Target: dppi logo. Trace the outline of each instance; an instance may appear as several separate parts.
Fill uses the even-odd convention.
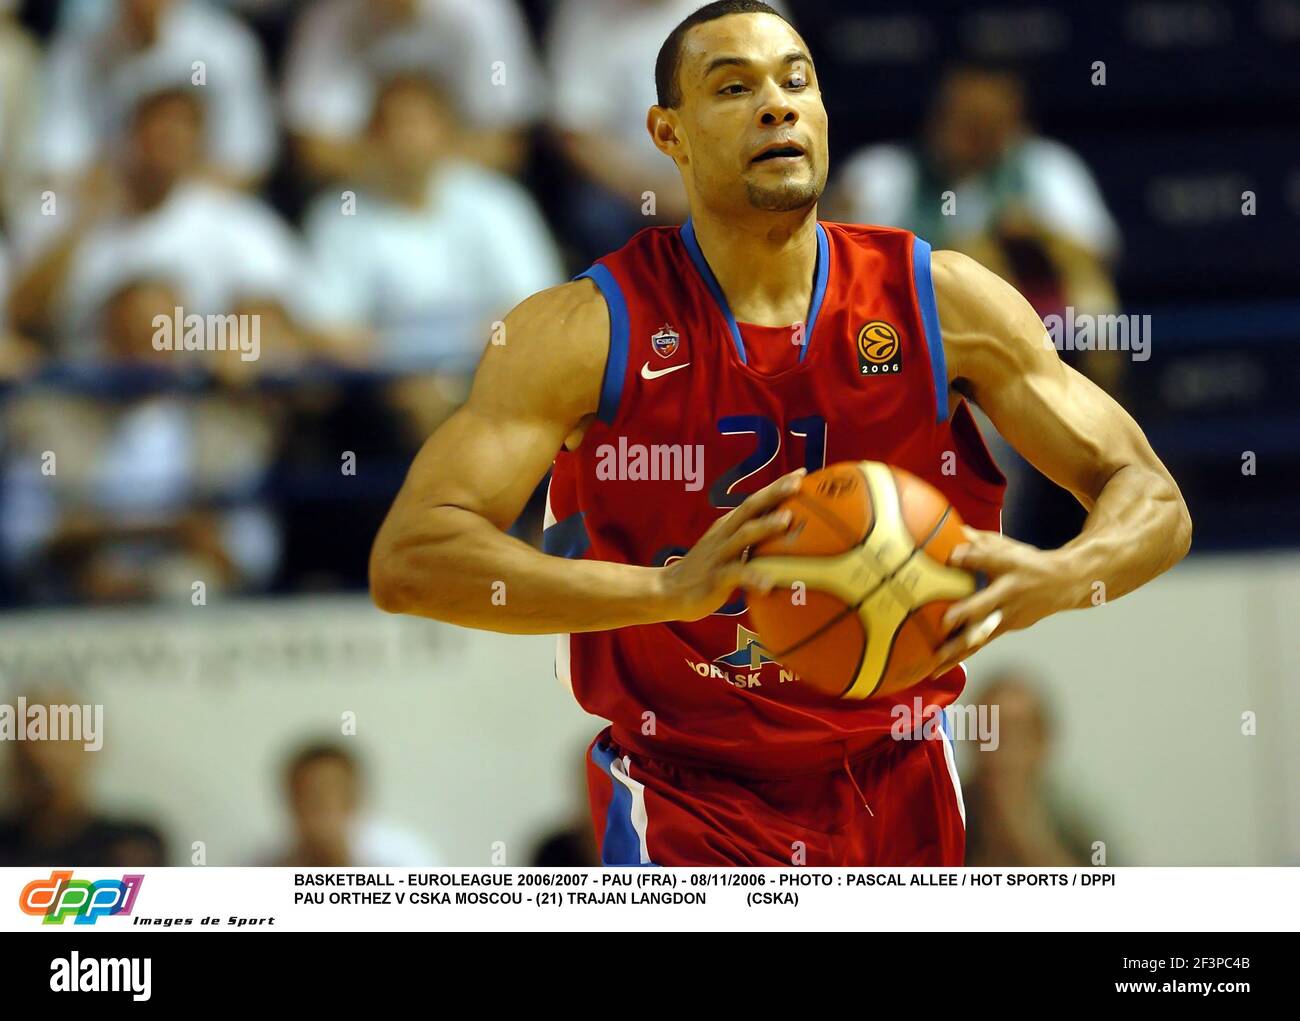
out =
[[[20,894],[19,905],[23,912],[30,915],[44,916],[44,924],[61,924],[71,915],[79,925],[93,924],[104,915],[130,915],[143,880],[143,875],[125,875],[119,880],[111,879],[92,881],[72,879],[73,871],[64,871],[53,871],[48,879],[38,879],[26,885]]]

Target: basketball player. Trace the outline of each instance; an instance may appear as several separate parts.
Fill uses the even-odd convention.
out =
[[[764,587],[745,551],[790,523],[775,507],[798,487],[803,471],[844,460],[873,459],[901,467],[937,486],[972,527],[954,562],[989,579],[987,586],[952,606],[944,622],[955,636],[938,650],[929,679],[903,693],[934,711],[956,699],[966,679],[959,662],[992,638],[1057,612],[1124,595],[1178,562],[1190,545],[1190,520],[1177,486],[1130,417],[1089,381],[1062,365],[1029,304],[1001,279],[959,254],[936,251],[904,230],[819,222],[815,211],[827,178],[827,120],[813,63],[795,30],[764,3],[730,0],[701,8],[670,34],[655,65],[658,99],[646,121],[655,145],[678,165],[692,212],[684,226],[648,228],[571,282],[528,298],[507,316],[502,343],[488,345],[467,404],[426,442],[377,538],[371,562],[372,595],[381,608],[505,633],[562,633],[556,668],[586,710],[612,722],[589,748],[589,794],[603,861],[611,865],[955,865],[963,862],[964,816],[949,740],[891,740],[893,699],[845,700],[817,693],[760,652],[745,626],[743,589]],[[1080,536],[1058,550],[1037,550],[998,533],[1004,481],[981,441],[966,401],[976,402],[1028,461],[1077,497],[1090,514]],[[548,469],[552,470],[543,553],[504,533]],[[681,478],[641,477],[635,455],[670,444]]]

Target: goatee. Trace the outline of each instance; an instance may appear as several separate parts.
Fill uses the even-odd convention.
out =
[[[748,201],[752,207],[759,210],[777,212],[790,212],[805,208],[815,203],[820,197],[820,189],[815,182],[798,182],[788,181],[772,186],[760,186],[752,182],[746,184]]]

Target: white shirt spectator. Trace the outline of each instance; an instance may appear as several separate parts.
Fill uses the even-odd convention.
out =
[[[243,193],[198,180],[178,184],[160,206],[141,215],[116,217],[92,227],[78,244],[64,282],[57,330],[63,338],[77,342],[95,333],[96,320],[106,299],[127,282],[142,278],[162,278],[174,284],[183,298],[185,312],[203,315],[228,313],[240,298],[274,298],[294,316],[306,316],[312,302],[303,250],[286,224],[263,203]],[[54,217],[29,217],[27,225],[41,227],[57,222]],[[41,243],[23,245],[30,258],[39,257]],[[44,240],[46,244],[54,240],[47,228]]]
[[[128,112],[141,97],[159,89],[195,82],[195,61],[203,63],[208,158],[215,166],[237,177],[255,177],[267,171],[275,155],[276,140],[271,96],[259,43],[251,31],[230,13],[194,0],[176,0],[163,15],[157,41],[145,51],[133,48],[116,18],[117,3],[104,3],[65,22],[53,40],[45,67],[45,92],[36,157],[44,172],[57,175],[80,173],[95,161],[106,143],[119,138]]]
[[[312,205],[304,225],[309,247],[321,276],[318,299],[323,318],[340,324],[373,326],[380,335],[380,362],[391,367],[437,367],[455,371],[470,369],[487,339],[485,328],[529,294],[562,281],[563,273],[557,249],[531,197],[509,177],[473,165],[448,162],[434,174],[425,208],[418,210],[399,206],[380,196],[365,192],[357,193],[355,214],[344,214],[338,197],[324,195]]]
[[[373,106],[376,81],[396,71],[428,71],[446,87],[472,127],[502,129],[521,126],[541,113],[543,85],[524,21],[512,0],[416,0],[416,23],[395,29],[377,25],[374,9],[364,0],[321,0],[305,8],[293,32],[286,60],[284,95],[285,120],[292,131],[332,139],[353,138],[365,128]]]
[[[1119,245],[1119,233],[1092,174],[1082,160],[1065,145],[1045,138],[1028,138],[1014,152],[1024,190],[1015,197],[1042,226],[1102,256],[1114,255]],[[912,216],[922,173],[915,150],[901,145],[872,146],[851,157],[841,172],[840,187],[851,221],[916,229]],[[999,210],[997,197],[982,176],[956,184],[951,232],[966,235],[983,234]],[[937,207],[940,197],[932,197]]]

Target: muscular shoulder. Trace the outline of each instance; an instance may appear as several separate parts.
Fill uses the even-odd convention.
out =
[[[931,272],[938,310],[949,379],[953,381],[986,379],[1006,373],[1027,371],[1044,359],[1055,360],[1055,352],[1043,342],[1046,334],[1041,321],[1026,299],[1007,282],[971,258],[955,251],[934,251],[931,257]]]
[[[990,299],[997,303],[1001,298],[1003,289],[1016,293],[1005,281],[973,259],[959,252],[939,249],[931,254],[931,275],[941,313],[947,308],[955,318],[965,319],[979,316],[984,310],[984,303]]]
[[[572,336],[578,349],[587,346],[588,334],[603,335],[608,333],[609,319],[606,304],[598,288],[590,279],[582,278],[542,290],[525,299],[512,309],[505,321],[507,328],[514,326],[525,330],[529,338],[547,337],[552,342],[562,342],[566,336]]]
[[[597,410],[609,340],[609,313],[599,289],[586,278],[539,291],[516,306],[494,330],[476,376],[471,401],[482,407],[529,408],[575,422]]]

